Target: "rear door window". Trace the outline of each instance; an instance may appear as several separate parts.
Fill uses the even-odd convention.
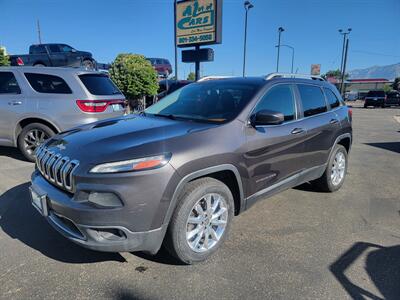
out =
[[[307,85],[299,84],[298,87],[301,98],[304,115],[304,117],[307,117],[322,113],[327,111],[326,101],[323,93],[320,87],[311,85]]]
[[[56,53],[60,52],[60,50],[59,45],[49,45],[50,52],[52,53]]]
[[[36,46],[31,46],[30,50],[31,54],[41,54],[46,53],[46,51],[45,46],[41,45],[34,45]]]
[[[20,94],[21,92],[20,88],[14,75],[12,72],[0,72],[0,94]]]
[[[79,76],[80,79],[87,89],[92,95],[115,95],[122,94],[117,87],[111,80],[107,75],[99,74],[84,74]]]
[[[295,119],[295,103],[292,89],[291,85],[284,84],[273,87],[265,94],[257,105],[254,112],[256,113],[262,110],[268,110],[283,113],[285,121],[290,121]]]
[[[45,74],[31,73],[25,73],[25,77],[26,77],[29,83],[34,90],[39,93],[64,94],[71,94],[72,92],[70,88],[64,80],[60,77],[52,75]]]
[[[324,88],[327,99],[330,106],[333,109],[340,106],[340,102],[336,95],[330,89],[326,88]]]

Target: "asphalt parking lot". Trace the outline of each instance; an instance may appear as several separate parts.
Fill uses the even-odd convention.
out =
[[[139,253],[126,253],[118,254],[94,252],[79,247],[66,240],[53,230],[31,206],[28,191],[30,174],[33,169],[33,164],[25,162],[14,149],[0,147],[0,299],[89,299],[278,299],[400,299],[400,125],[393,116],[400,115],[400,108],[366,109],[355,107],[353,111],[354,142],[350,156],[349,174],[343,187],[338,193],[328,194],[313,192],[307,184],[260,202],[251,209],[235,219],[229,239],[212,259],[199,265],[190,266],[180,265],[166,255],[163,251],[154,257]]]

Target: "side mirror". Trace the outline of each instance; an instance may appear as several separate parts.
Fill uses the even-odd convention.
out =
[[[251,116],[250,120],[251,124],[253,127],[261,125],[278,125],[283,123],[284,121],[284,117],[283,113],[275,111],[267,110],[262,110]]]
[[[76,53],[78,51],[76,49],[72,48],[71,51],[72,53]]]

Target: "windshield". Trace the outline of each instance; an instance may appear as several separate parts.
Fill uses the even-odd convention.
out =
[[[216,80],[207,82],[188,85],[167,96],[144,111],[147,114],[160,115],[172,118],[180,118],[200,121],[204,121],[221,123],[230,121],[238,115],[260,88],[260,84],[249,83],[225,82]]]
[[[369,91],[367,97],[383,97],[385,96],[385,92],[383,90],[381,91]]]

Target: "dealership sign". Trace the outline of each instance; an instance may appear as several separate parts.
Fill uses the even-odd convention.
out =
[[[203,45],[221,43],[222,23],[222,0],[183,0],[178,2],[177,1],[176,14],[176,18],[175,22],[176,26],[176,33],[177,45],[180,47],[189,47],[199,45]]]

